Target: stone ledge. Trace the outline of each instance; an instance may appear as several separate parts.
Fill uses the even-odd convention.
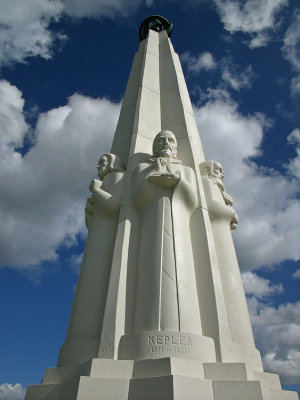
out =
[[[92,359],[77,366],[47,369],[42,384],[29,386],[25,400],[141,400],[141,392],[143,400],[279,400],[299,400],[296,392],[285,391],[281,390],[279,378],[276,374],[252,371],[250,375],[255,375],[255,380],[250,378],[245,363],[202,363],[198,360],[167,357],[166,358],[132,361],[134,360]]]

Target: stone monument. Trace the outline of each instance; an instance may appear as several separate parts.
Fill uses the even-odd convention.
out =
[[[88,235],[65,341],[60,350],[57,367],[47,369],[41,384],[28,386],[26,400],[163,400],[297,400],[297,393],[282,390],[278,376],[263,371],[260,354],[256,349],[232,235],[238,221],[231,196],[224,189],[222,165],[217,161],[205,160],[180,62],[170,42],[172,24],[160,15],[146,18],[140,29],[140,47],[134,59],[111,151],[100,158],[98,165],[98,179],[92,180],[85,210]]]

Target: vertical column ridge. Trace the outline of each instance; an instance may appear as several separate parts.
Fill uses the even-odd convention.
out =
[[[160,107],[159,59],[158,38],[158,32],[150,31],[147,39],[141,42],[139,50],[136,55],[133,64],[124,97],[119,119],[112,146],[112,153],[117,154],[122,158],[123,162],[127,165],[130,157],[139,152],[151,154],[152,148],[152,142],[155,135],[161,128]],[[129,169],[134,168],[129,162]]]

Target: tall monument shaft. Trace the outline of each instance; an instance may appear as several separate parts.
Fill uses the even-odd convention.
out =
[[[105,399],[124,400],[144,399],[255,400],[298,399],[295,393],[282,391],[278,376],[264,372],[260,355],[255,346],[247,305],[232,237],[238,218],[232,206],[232,197],[224,190],[222,166],[216,161],[205,159],[181,65],[168,36],[170,29],[169,21],[157,16],[146,20],[150,28],[135,55],[110,154],[102,155],[98,167],[98,179],[92,181],[85,209],[88,235],[65,341],[61,348],[56,368],[47,369],[41,385],[31,385],[25,399]]]

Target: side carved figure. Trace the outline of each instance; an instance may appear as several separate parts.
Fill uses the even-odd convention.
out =
[[[228,194],[224,186],[223,181],[224,175],[222,166],[219,162],[212,160],[208,160],[201,163],[200,168],[206,196],[207,200],[209,203],[209,214],[211,220],[218,219],[223,219],[228,221],[230,225],[231,230],[235,229],[238,222],[238,217],[236,212],[232,207],[233,201],[232,197]]]
[[[254,339],[240,272],[232,236],[231,230],[235,229],[238,222],[238,217],[235,211],[232,207],[233,202],[232,198],[226,191],[223,182],[224,175],[222,165],[218,162],[211,159],[200,164],[200,168],[207,206],[212,228],[220,273],[223,288],[232,345],[227,347],[234,349],[232,359],[227,359],[227,361],[244,361],[245,354],[249,357],[248,361],[253,358],[253,363],[259,365],[259,358],[255,349]]]
[[[125,169],[121,160],[117,155],[107,153],[102,156],[98,163],[98,179],[92,180],[89,188],[92,194],[88,197],[85,210],[86,222],[89,231],[87,239],[76,291],[73,302],[65,343],[61,349],[58,364],[62,366],[67,363],[84,362],[80,358],[82,353],[87,357],[93,357],[97,355],[110,274],[116,233],[123,189]],[[72,357],[78,357],[78,360],[67,360],[68,354],[72,353]],[[69,351],[68,347],[72,348],[75,346],[76,350]]]
[[[115,193],[111,193],[115,184],[111,181],[116,181],[116,183],[123,177],[124,167],[120,158],[113,154],[107,153],[102,155],[98,162],[97,168],[99,179],[93,179],[90,184],[89,189],[92,194],[87,198],[85,210],[85,215],[86,225],[88,229],[90,228],[94,211],[95,203],[104,211],[103,208],[110,214],[119,209],[120,203],[118,195],[114,196]],[[107,176],[104,186],[102,187],[103,181]],[[113,172],[115,173],[110,176],[110,180],[108,177]],[[106,202],[106,200],[111,200],[110,202]]]

